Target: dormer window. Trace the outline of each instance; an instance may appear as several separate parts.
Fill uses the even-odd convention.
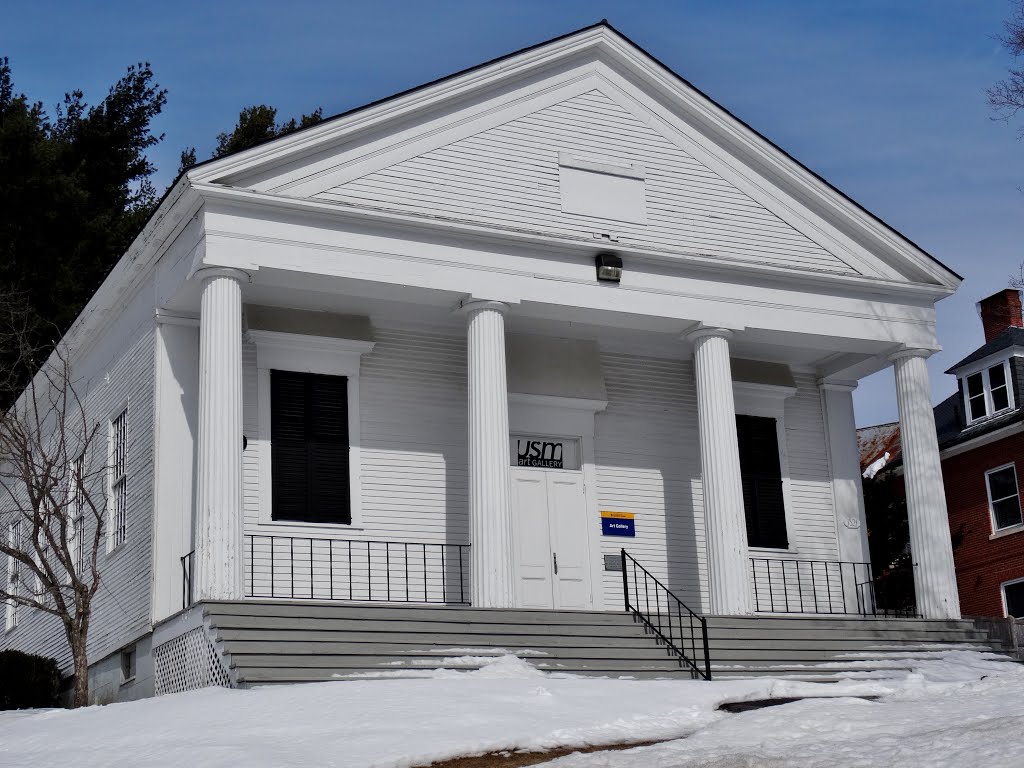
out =
[[[1009,361],[1005,360],[995,365],[964,377],[964,392],[968,424],[999,413],[1012,407],[1012,397],[1009,385]]]

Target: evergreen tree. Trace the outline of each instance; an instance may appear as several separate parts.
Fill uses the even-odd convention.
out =
[[[232,131],[219,133],[213,157],[220,158],[253,147],[271,140],[317,124],[323,120],[321,107],[309,114],[304,114],[297,120],[293,118],[281,123],[277,123],[277,109],[266,105],[256,105],[241,109],[238,120]],[[196,164],[196,151],[193,147],[182,151],[179,174],[187,170]]]
[[[144,225],[158,201],[150,178],[155,170],[145,153],[162,139],[151,131],[151,123],[166,103],[166,92],[155,83],[149,64],[130,66],[99,104],[88,105],[81,90],[67,93],[51,119],[40,102],[30,102],[26,95],[16,93],[8,58],[0,58],[0,199],[0,289],[23,293],[32,312],[43,319],[35,345],[44,355],[59,332],[64,332]],[[9,361],[0,361],[6,371]]]

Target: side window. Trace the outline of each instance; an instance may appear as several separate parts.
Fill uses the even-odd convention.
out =
[[[348,377],[277,370],[270,370],[272,520],[346,524],[351,524],[348,413]]]
[[[20,594],[20,562],[12,556],[8,554],[7,563],[7,590],[9,594],[16,595]],[[18,550],[21,545],[21,524],[19,520],[8,524],[7,537],[10,549]],[[13,601],[7,601],[5,615],[5,627],[8,632],[17,626],[18,618],[18,605]]]
[[[788,539],[776,422],[774,418],[741,415],[737,415],[736,419],[748,543],[750,547],[788,548]]]
[[[1008,371],[1009,361],[1003,361],[995,365],[965,377],[964,385],[968,423],[999,413],[1012,407],[1012,398],[1009,384]]]
[[[109,434],[110,447],[109,454],[109,496],[111,512],[110,527],[110,547],[115,548],[127,540],[127,435],[128,409],[126,408],[117,416],[111,420]]]
[[[1018,618],[1024,618],[1024,580],[1017,580],[1017,581],[1004,584],[1002,588],[1005,602],[1007,616]]]
[[[1000,530],[1022,524],[1022,516],[1014,463],[986,472],[986,482],[994,532]]]
[[[984,386],[983,375],[982,371],[966,377],[966,388],[969,407],[969,419],[973,421],[987,416],[987,409]]]
[[[83,453],[72,462],[70,474],[69,504],[69,551],[72,557],[75,571],[80,577],[84,573],[85,567],[85,501],[84,490],[85,454]]]

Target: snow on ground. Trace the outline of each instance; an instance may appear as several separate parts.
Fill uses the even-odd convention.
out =
[[[570,756],[548,764],[562,768],[664,768],[679,766],[1007,766],[1024,766],[1024,667],[955,650],[919,664],[896,680],[850,680],[832,684],[802,683],[769,679],[717,682],[610,680],[542,673],[510,655],[498,658],[479,671],[432,672],[400,670],[393,679],[361,680],[246,690],[210,689],[137,702],[82,709],[0,713],[0,764],[6,768],[61,766],[246,766],[250,768],[332,766],[354,768],[415,766],[455,756],[504,750],[585,746],[662,739],[664,744],[620,752]],[[841,696],[848,698],[806,701],[739,714],[715,711],[722,702],[789,696]],[[877,703],[848,697],[858,695],[882,696]]]
[[[996,664],[970,657],[915,665],[916,669],[878,701],[847,698],[802,701],[721,718],[686,739],[620,752],[570,756],[544,764],[549,768],[755,768],[857,768],[950,767],[1019,768],[1024,765],[1024,666],[1002,663]]]

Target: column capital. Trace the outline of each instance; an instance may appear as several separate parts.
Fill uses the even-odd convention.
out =
[[[483,310],[489,310],[501,313],[502,315],[507,314],[511,307],[509,303],[502,301],[488,299],[470,298],[462,299],[456,311],[459,313],[468,315],[473,312]]]
[[[923,359],[927,359],[938,350],[923,348],[905,347],[891,352],[887,355],[887,359],[891,362],[901,359],[918,357]]]
[[[728,340],[732,338],[737,330],[742,330],[742,327],[731,327],[724,324],[706,323],[703,322],[682,333],[681,338],[692,342],[705,337],[711,337],[722,338]]]
[[[203,267],[193,273],[193,277],[198,278],[200,282],[204,282],[209,279],[219,277],[226,277],[235,279],[242,283],[248,283],[252,282],[252,276],[247,272],[238,268],[228,267]]]
[[[834,379],[827,377],[822,377],[817,380],[818,386],[822,389],[831,391],[848,392],[852,392],[858,387],[858,382],[854,380],[848,380]]]

